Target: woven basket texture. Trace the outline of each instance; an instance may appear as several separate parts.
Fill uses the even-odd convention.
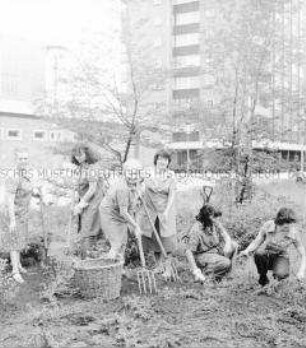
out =
[[[94,259],[90,260],[84,260],[77,262],[74,266],[75,271],[74,278],[75,284],[78,288],[81,294],[86,298],[91,298],[100,297],[106,299],[114,299],[120,297],[121,286],[122,266],[121,262],[102,260],[97,260]]]

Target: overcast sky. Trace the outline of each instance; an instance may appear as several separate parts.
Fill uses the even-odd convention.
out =
[[[50,44],[66,44],[78,40],[84,30],[108,31],[119,25],[114,16],[114,10],[119,11],[118,0],[0,0],[0,34],[6,36],[10,36],[26,38],[38,42]]]

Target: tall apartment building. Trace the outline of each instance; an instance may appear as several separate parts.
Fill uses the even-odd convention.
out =
[[[231,125],[226,124],[215,109],[220,97],[216,89],[216,80],[218,72],[214,55],[220,53],[212,51],[207,42],[213,40],[220,17],[219,7],[222,1],[196,0],[127,0],[135,48],[141,51],[145,48],[144,63],[148,59],[152,65],[164,72],[166,77],[163,84],[152,90],[152,100],[166,102],[168,119],[171,119],[172,141],[168,148],[175,150],[177,165],[182,165],[196,159],[198,151],[203,147],[203,141],[212,138],[212,142],[221,146],[222,140],[231,129]],[[297,0],[292,0],[284,3],[282,11],[280,4],[276,17],[276,24],[279,28],[278,38],[270,58],[269,66],[278,65],[273,71],[273,77],[267,83],[266,94],[270,93],[269,102],[265,104],[264,98],[260,99],[256,109],[255,115],[269,119],[273,130],[273,140],[280,141],[300,142],[301,130],[295,120],[301,117],[306,104],[303,89],[305,85],[305,60],[297,59],[296,50],[305,51],[305,6]],[[205,124],[207,129],[202,129]],[[213,118],[214,124],[210,122]]]
[[[176,154],[175,159],[179,165],[196,158],[198,150],[202,148],[202,139],[199,129],[204,117],[209,118],[217,97],[214,91],[214,77],[211,68],[211,58],[206,49],[206,40],[213,35],[212,29],[218,13],[213,1],[171,0],[126,0],[130,23],[133,43],[136,50],[141,53],[141,61],[144,65],[148,63],[164,76],[162,82],[152,87],[150,97],[153,102],[162,103],[167,107],[165,111],[166,116],[165,123],[170,123],[172,134],[171,144],[168,145]],[[160,112],[157,106],[156,113]]]

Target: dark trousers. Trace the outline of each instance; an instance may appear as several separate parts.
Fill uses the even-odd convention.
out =
[[[265,251],[257,251],[254,256],[254,260],[260,277],[259,282],[262,286],[266,285],[269,281],[267,274],[268,270],[272,270],[274,278],[279,280],[287,278],[289,275],[289,261],[288,257],[283,256],[280,254],[273,253],[263,250]]]

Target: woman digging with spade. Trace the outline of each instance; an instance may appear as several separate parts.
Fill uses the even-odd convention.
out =
[[[157,273],[162,273],[163,277],[167,280],[173,277],[172,265],[173,255],[176,250],[177,246],[176,217],[175,197],[176,189],[176,181],[173,172],[169,170],[171,159],[170,155],[166,150],[161,150],[156,153],[154,157],[154,169],[150,177],[145,179],[145,188],[142,199],[142,203],[139,214],[142,234],[142,240],[144,252],[148,252],[153,251],[157,264],[155,271]],[[157,232],[165,253],[163,253],[156,237],[155,232]]]

